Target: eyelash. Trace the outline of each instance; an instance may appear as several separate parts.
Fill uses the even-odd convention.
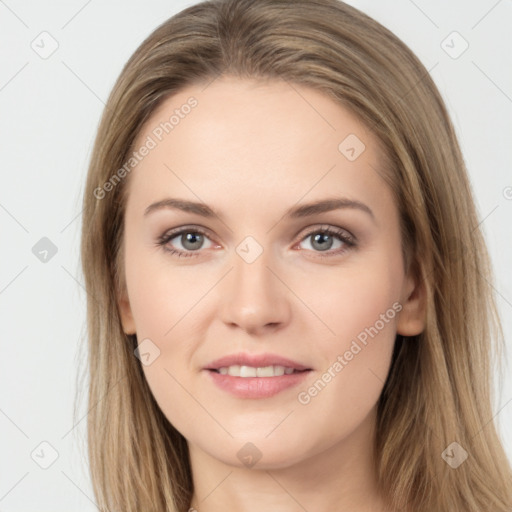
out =
[[[318,253],[318,257],[327,258],[340,255],[350,249],[356,246],[355,238],[340,229],[328,226],[315,229],[310,231],[303,236],[299,242],[302,242],[309,237],[316,234],[325,234],[334,236],[344,243],[346,247],[334,251],[330,250],[322,254],[325,251],[312,251]],[[190,233],[199,234],[208,237],[208,234],[203,229],[195,227],[184,227],[175,231],[167,232],[158,238],[156,245],[171,255],[179,257],[196,257],[201,251],[199,250],[186,252],[170,248],[167,245],[169,241],[185,233]]]

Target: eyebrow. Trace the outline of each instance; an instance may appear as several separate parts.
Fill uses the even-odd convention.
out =
[[[333,198],[313,202],[288,209],[283,216],[290,218],[302,218],[312,216],[316,214],[342,209],[356,209],[365,212],[375,221],[375,216],[372,210],[365,204],[359,201],[346,198]],[[209,218],[215,217],[222,218],[222,216],[207,205],[202,203],[173,198],[167,198],[152,204],[145,209],[144,217],[155,211],[163,209],[175,209]]]

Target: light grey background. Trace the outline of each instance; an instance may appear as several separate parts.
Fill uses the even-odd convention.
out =
[[[0,219],[1,227],[0,306],[2,310],[0,368],[0,511],[96,511],[85,459],[86,400],[80,406],[77,425],[72,421],[80,343],[85,319],[85,303],[78,257],[82,190],[95,132],[105,101],[123,65],[139,44],[160,23],[194,1],[46,1],[0,0],[0,126],[1,158]],[[509,349],[512,345],[512,241],[510,225],[512,218],[512,79],[511,50],[512,2],[508,0],[415,0],[352,0],[348,2],[378,20],[404,40],[425,64],[442,93],[454,121],[476,195],[479,214],[492,257],[496,278],[494,286]],[[506,378],[495,401],[496,421],[501,430],[508,455],[512,458],[512,378]],[[57,253],[43,264],[31,249],[45,236],[57,247]],[[39,55],[50,50],[52,44],[58,44],[56,51],[45,59]],[[39,466],[51,463],[54,449],[59,456],[47,470]],[[466,40],[469,48],[459,56]]]

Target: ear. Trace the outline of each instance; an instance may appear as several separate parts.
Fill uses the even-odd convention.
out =
[[[418,272],[410,272],[405,281],[400,302],[403,308],[400,312],[397,323],[397,334],[405,336],[414,336],[419,334],[424,331],[426,324],[426,288],[423,280]]]
[[[123,330],[127,335],[136,334],[136,329],[135,324],[130,305],[126,289],[122,292],[118,301],[119,309]]]
[[[132,313],[128,295],[125,272],[123,268],[124,262],[124,240],[116,257],[116,277],[114,285],[115,287],[115,295],[117,300],[119,313],[123,330],[128,335],[136,334],[136,329],[134,319]]]

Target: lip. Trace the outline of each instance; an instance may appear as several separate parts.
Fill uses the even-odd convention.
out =
[[[290,359],[273,354],[257,354],[239,353],[222,357],[207,364],[204,369],[207,370],[217,370],[222,367],[228,367],[234,365],[258,367],[273,366],[282,366],[295,369],[299,371],[306,370],[311,370],[311,368]],[[271,377],[274,379],[279,377]]]
[[[298,373],[274,377],[236,377],[228,375],[223,375],[212,370],[205,370],[209,377],[219,388],[239,398],[252,399],[261,399],[271,397],[289,388],[297,385],[301,382],[310,374],[310,370],[303,371]]]
[[[227,356],[214,360],[203,369],[214,384],[223,390],[239,398],[256,399],[269,398],[289,388],[297,385],[305,379],[312,369],[293,360],[273,354],[259,354],[259,355],[239,353]],[[292,368],[300,373],[285,374],[281,376],[271,377],[237,377],[218,373],[214,370],[233,365],[258,367],[273,366],[277,365]]]

